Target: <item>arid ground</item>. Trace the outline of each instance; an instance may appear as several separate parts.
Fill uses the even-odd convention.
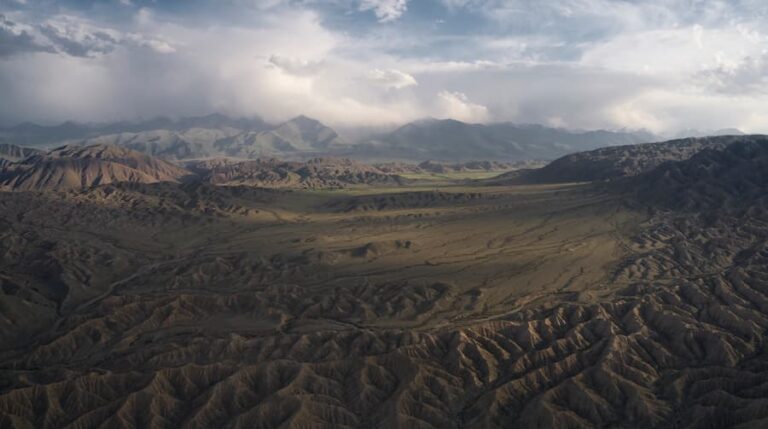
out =
[[[266,189],[191,183],[117,183],[70,191],[0,193],[0,427],[132,427],[439,428],[462,427],[757,427],[768,423],[768,358],[763,337],[768,324],[768,226],[764,209],[694,211],[638,202],[637,194],[599,183],[501,185],[442,176],[398,186],[354,186],[343,189]]]

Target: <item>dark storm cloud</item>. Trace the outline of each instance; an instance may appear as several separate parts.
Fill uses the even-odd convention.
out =
[[[96,31],[98,32],[84,34],[78,38],[73,37],[60,29],[50,24],[38,25],[39,32],[46,37],[60,52],[77,57],[91,57],[97,54],[105,54],[113,51],[118,42],[115,38],[104,32]]]
[[[56,52],[53,47],[38,43],[30,33],[26,30],[18,28],[17,24],[7,19],[4,15],[0,15],[0,57],[5,57],[27,53],[42,52]]]

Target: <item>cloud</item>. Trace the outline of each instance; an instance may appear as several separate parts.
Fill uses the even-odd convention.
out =
[[[30,30],[12,21],[6,19],[4,15],[0,14],[0,58],[27,53],[44,52],[55,52],[54,48],[37,41]]]
[[[121,43],[106,54],[97,54],[85,49],[92,56],[40,55],[0,64],[0,89],[11,102],[0,102],[0,116],[6,123],[27,120],[54,122],[63,120],[100,121],[162,115],[199,115],[214,111],[245,116],[257,115],[278,122],[302,113],[335,124],[379,124],[399,123],[426,115],[417,101],[399,96],[366,78],[370,67],[378,62],[343,58],[334,53],[344,42],[344,37],[323,28],[319,14],[305,10],[286,10],[270,17],[255,28],[210,26],[205,28],[159,21],[155,13],[142,13],[142,28],[150,28],[174,42],[175,51],[162,55],[151,49],[133,49],[137,43],[121,32],[113,37]],[[408,81],[407,74],[390,74],[389,85],[402,85]],[[136,40],[155,40],[154,35],[143,35]],[[391,76],[399,76],[402,82],[395,82]]]
[[[146,48],[158,53],[170,53],[175,52],[175,47],[168,41],[158,38],[150,37],[137,33],[125,33],[109,28],[95,26],[86,21],[74,16],[62,15],[55,16],[35,25],[30,25],[11,21],[0,14],[0,57],[26,53],[59,53],[75,57],[92,58],[98,55],[109,54],[119,47]]]
[[[311,76],[316,74],[321,70],[323,65],[322,61],[312,61],[276,55],[271,55],[268,59],[268,65],[272,66],[286,73],[298,76]]]
[[[151,38],[138,34],[128,34],[123,37],[123,43],[127,45],[132,45],[136,47],[146,48],[161,54],[168,54],[176,52],[177,48],[169,42],[161,39]]]
[[[703,84],[719,93],[725,94],[742,95],[768,94],[768,52],[754,56],[747,56],[738,61],[729,61],[720,57],[717,65],[710,69],[702,71],[698,76]]]
[[[418,84],[415,78],[411,75],[395,69],[373,69],[367,72],[366,77],[369,81],[386,88],[397,89],[405,88],[411,86],[415,86]]]
[[[117,37],[120,37],[116,33],[108,30],[96,29],[92,29],[77,20],[63,16],[39,25],[38,29],[42,35],[46,37],[56,48],[59,51],[75,57],[90,57],[95,55],[108,53],[113,51],[118,44]]]
[[[387,22],[396,20],[402,16],[406,12],[408,0],[361,0],[359,10],[363,11],[372,10],[380,22]]]
[[[118,0],[103,3],[97,8],[84,8],[73,0],[61,0],[60,7],[50,12],[35,4],[9,6],[0,22],[0,122],[134,119],[139,116],[204,114],[216,111],[238,115],[258,115],[274,122],[304,113],[333,125],[366,125],[400,123],[425,117],[452,117],[473,122],[502,121],[545,123],[574,128],[646,128],[662,132],[681,128],[712,128],[739,127],[749,131],[768,131],[768,86],[767,77],[768,7],[753,0],[718,1],[652,0],[645,2],[610,0],[443,0],[427,4],[378,0],[230,0],[218,3],[192,2],[183,11],[164,2],[133,2],[135,7],[122,7]],[[388,25],[371,25],[358,14],[362,10]]]
[[[680,76],[697,73],[703,70],[713,68],[725,62],[737,62],[745,56],[762,51],[764,40],[753,38],[737,27],[727,28],[704,29],[697,25],[687,27],[667,28],[620,35],[605,41],[591,44],[585,51],[580,62],[584,64],[616,70],[631,71],[639,73],[665,73]]]
[[[442,91],[437,94],[438,117],[456,119],[467,122],[485,122],[489,120],[489,115],[487,107],[478,104],[472,103],[464,93],[458,92]]]

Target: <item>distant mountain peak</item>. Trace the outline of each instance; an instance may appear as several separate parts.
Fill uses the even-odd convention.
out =
[[[313,118],[303,115],[299,115],[289,120],[284,122],[283,124],[294,124],[303,127],[314,127],[321,126],[325,127],[325,125],[319,121]]]

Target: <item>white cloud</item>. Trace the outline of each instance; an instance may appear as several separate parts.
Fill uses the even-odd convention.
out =
[[[386,67],[387,57],[377,55],[371,60],[343,59],[334,53],[345,41],[344,37],[326,29],[320,23],[320,15],[309,11],[283,11],[256,28],[218,27],[201,28],[157,21],[156,15],[150,12],[141,14],[140,28],[150,28],[174,42],[167,55],[156,55],[164,46],[155,44],[154,49],[115,49],[108,53],[83,57],[59,55],[40,55],[30,58],[19,58],[10,63],[0,63],[0,79],[15,82],[4,94],[15,103],[0,103],[0,117],[14,121],[26,120],[61,121],[65,120],[98,121],[167,115],[188,115],[205,114],[215,111],[237,115],[257,115],[272,121],[280,121],[303,113],[333,124],[381,124],[400,123],[427,115],[419,101],[388,90],[387,85],[401,88],[412,84],[413,76]],[[381,75],[369,75],[370,69],[381,61]],[[150,36],[137,37],[133,44],[150,43]],[[371,85],[370,76],[380,78],[378,84]]]
[[[0,15],[0,38],[8,38],[16,40],[5,42],[0,41],[2,45],[14,46],[17,51],[21,49],[28,52],[38,52],[59,53],[76,57],[92,57],[110,53],[121,46],[147,48],[159,53],[170,53],[175,52],[175,47],[169,42],[160,38],[148,36],[138,33],[124,33],[111,28],[99,26],[79,17],[68,15],[57,15],[49,18],[38,24],[34,25],[11,21]]]
[[[74,8],[66,15],[39,16],[19,9],[0,18],[0,122],[134,119],[139,116],[204,114],[216,111],[238,115],[258,115],[274,121],[305,113],[333,125],[364,125],[400,123],[428,116],[449,117],[472,122],[510,121],[580,128],[647,128],[657,131],[672,131],[676,128],[710,128],[739,127],[747,131],[768,131],[768,52],[768,25],[760,14],[736,16],[734,3],[711,0],[686,9],[686,0],[635,2],[604,0],[447,0],[446,23],[434,26],[434,15],[420,27],[399,19],[406,10],[407,1],[337,0],[331,4],[314,0],[231,0],[239,17],[170,16],[158,6],[122,8],[113,0],[113,7],[130,17],[119,24],[75,15]],[[390,25],[359,27],[346,23],[362,8]],[[486,19],[476,32],[469,26],[451,34],[468,8],[476,19]],[[346,7],[347,15],[328,16]]]
[[[408,0],[361,0],[359,8],[362,11],[372,10],[380,22],[387,22],[396,20],[402,16],[406,12]]]
[[[646,73],[662,73],[673,74],[680,77],[714,67],[725,61],[738,61],[744,57],[762,51],[766,38],[755,38],[737,28],[707,29],[695,26],[655,30],[623,34],[605,41],[591,44],[582,56],[581,63],[586,65],[603,67],[608,69]]]
[[[431,61],[419,61],[403,62],[407,67],[409,72],[416,73],[460,73],[488,69],[494,69],[505,68],[504,64],[497,63],[492,61],[484,60],[470,61]]]
[[[367,72],[366,77],[369,81],[386,88],[399,89],[417,85],[416,79],[411,75],[395,69],[372,69]]]
[[[442,91],[437,94],[437,99],[438,117],[445,118],[451,118],[468,122],[486,122],[489,118],[488,109],[484,106],[478,104],[472,103],[464,93],[458,92]]]
[[[723,94],[751,95],[768,93],[768,51],[764,51],[756,56],[747,56],[738,61],[732,61],[720,58],[715,67],[701,72],[698,76],[703,85]]]
[[[158,39],[149,39],[141,36],[135,35],[130,35],[126,38],[135,42],[137,46],[146,47],[158,53],[164,54],[168,54],[176,52],[176,47],[170,43],[166,41]]]
[[[322,61],[313,61],[277,55],[270,55],[268,59],[268,65],[276,68],[286,73],[298,76],[311,76],[316,74],[321,70],[323,65]]]

